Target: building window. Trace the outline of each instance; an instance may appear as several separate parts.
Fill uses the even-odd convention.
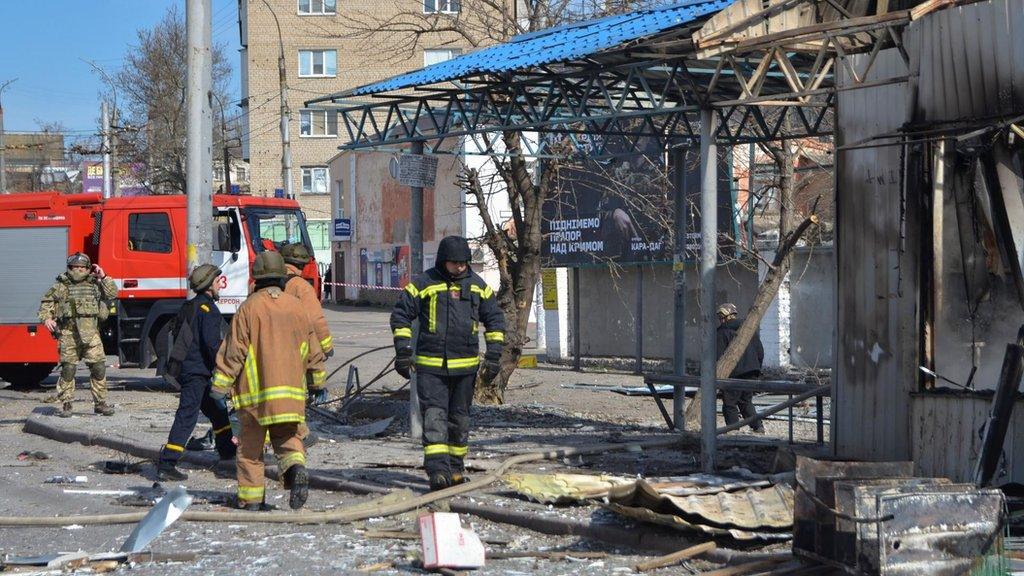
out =
[[[236,182],[247,182],[249,179],[248,170],[244,167],[238,167],[235,168],[236,179],[235,177]]]
[[[299,50],[299,77],[335,77],[337,70],[337,50]]]
[[[172,237],[169,219],[167,213],[135,213],[129,215],[129,250],[138,252],[171,253]]]
[[[224,168],[219,165],[213,167],[213,181],[219,181],[224,182]]]
[[[321,251],[330,250],[331,246],[330,241],[330,235],[332,222],[325,220],[312,220],[307,222],[307,229],[314,251]]]
[[[332,110],[302,110],[300,113],[300,135],[306,137],[330,137],[337,136],[337,113]]]
[[[302,170],[302,194],[328,194],[328,169],[325,167],[304,167]]]
[[[460,0],[424,0],[424,13],[427,14],[443,13],[450,14],[454,14],[461,11]]]
[[[424,66],[428,66],[453,59],[461,54],[461,49],[453,49],[446,48],[442,49],[424,49]]]
[[[336,13],[336,0],[298,0],[298,14],[303,15],[332,15]]]

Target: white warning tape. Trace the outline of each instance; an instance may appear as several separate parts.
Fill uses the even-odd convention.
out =
[[[405,289],[403,288],[371,285],[346,283],[323,282],[323,285],[328,286],[335,286],[357,288],[361,289],[395,291],[402,291]]]

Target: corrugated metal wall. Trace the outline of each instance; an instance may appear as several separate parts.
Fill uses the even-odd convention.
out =
[[[911,400],[912,416],[913,458],[918,473],[925,476],[946,477],[956,482],[973,482],[974,469],[981,447],[981,431],[991,407],[991,398],[952,394],[918,394]],[[1024,451],[1024,401],[1017,401],[1003,447],[1003,454],[1009,467],[1006,475],[995,479],[996,485],[1011,481],[1020,482],[1024,479],[1024,458],[1019,457],[1019,452]]]
[[[917,383],[918,338],[917,296],[918,288],[917,199],[903,194],[903,153],[900,147],[881,147],[839,151],[836,164],[837,272],[837,333],[833,405],[833,447],[838,457],[869,460],[904,459],[911,457],[909,395]],[[837,148],[895,130],[910,119],[910,94],[904,82],[880,87],[842,91],[838,95],[836,140]],[[905,76],[908,72],[896,49],[881,51],[867,81]],[[839,84],[844,87],[850,83],[840,66]],[[863,68],[863,58],[857,58],[858,71]]]
[[[993,0],[948,8],[931,13],[909,25],[904,34],[905,46],[910,56],[912,69],[919,70],[917,122],[927,123],[1018,115],[1024,110],[1024,3],[1020,0]]]

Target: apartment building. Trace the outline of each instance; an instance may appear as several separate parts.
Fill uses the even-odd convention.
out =
[[[347,137],[336,115],[330,111],[305,109],[302,103],[315,97],[366,84],[451,58],[465,49],[454,37],[424,36],[416,49],[408,53],[381,53],[378,42],[357,34],[351,23],[355,18],[364,21],[380,21],[392,15],[414,11],[443,16],[458,14],[461,8],[457,0],[239,0],[242,105],[245,110],[243,130],[243,158],[249,162],[251,194],[271,196],[284,188],[281,181],[281,160],[279,56],[283,50],[291,116],[289,128],[292,163],[292,189],[310,221],[310,233],[320,262],[330,261],[331,197],[342,182],[331,182],[327,164]]]

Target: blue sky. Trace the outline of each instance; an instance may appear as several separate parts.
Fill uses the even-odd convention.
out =
[[[136,41],[136,30],[150,27],[160,20],[169,6],[177,5],[181,14],[185,13],[185,0],[50,0],[43,2],[19,0],[0,0],[0,83],[13,78],[19,79],[2,93],[6,131],[38,131],[36,119],[46,122],[60,121],[76,136],[94,132],[96,128],[103,85],[100,77],[85,60],[91,61],[111,73],[118,69],[126,53]],[[237,0],[213,0],[213,41],[224,45],[233,69],[232,94],[238,94],[238,53]]]

